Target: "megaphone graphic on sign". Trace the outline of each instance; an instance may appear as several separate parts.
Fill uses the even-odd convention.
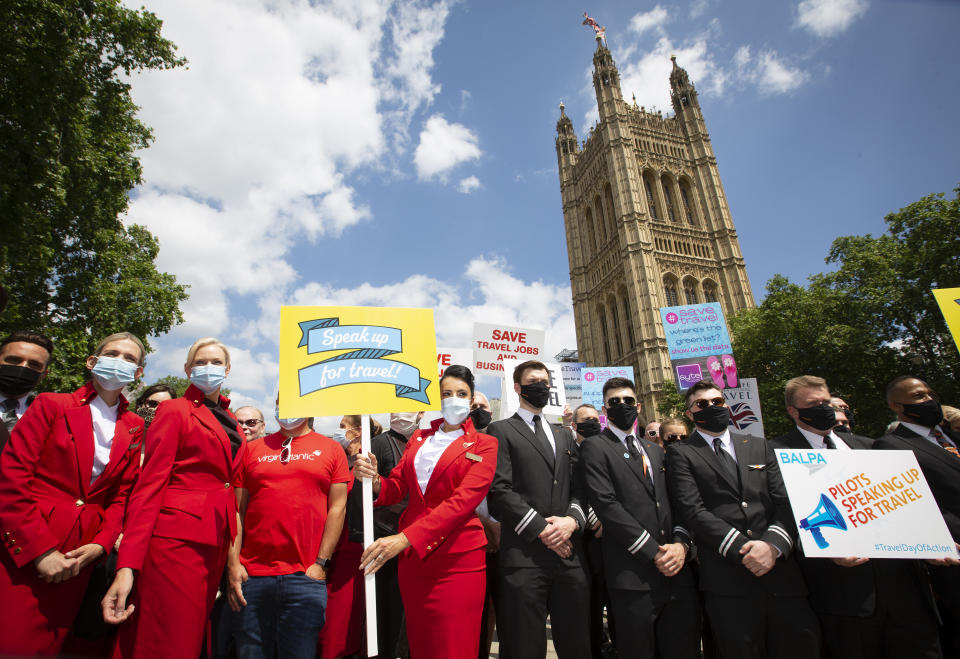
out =
[[[808,517],[800,521],[800,528],[810,531],[817,545],[821,550],[829,546],[820,529],[825,526],[844,530],[848,529],[846,523],[838,509],[825,494],[821,494],[821,498],[817,507]]]

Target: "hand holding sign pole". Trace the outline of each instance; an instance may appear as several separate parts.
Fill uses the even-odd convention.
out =
[[[370,450],[369,414],[428,411],[439,408],[439,389],[436,376],[437,358],[433,310],[371,307],[286,307],[281,307],[279,412],[281,417],[307,417],[361,414],[361,449],[366,455]],[[368,656],[378,655],[375,588],[375,574],[365,577],[367,645]],[[373,542],[373,508],[372,481],[362,478],[364,548]]]

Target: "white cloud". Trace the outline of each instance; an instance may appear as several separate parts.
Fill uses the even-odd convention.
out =
[[[689,12],[690,18],[697,19],[706,12],[710,4],[710,0],[694,0],[691,4]]]
[[[847,30],[851,24],[865,12],[868,6],[867,0],[802,0],[797,6],[797,25],[820,37],[830,37],[835,36]]]
[[[447,122],[443,115],[432,115],[427,121],[414,155],[414,161],[420,181],[425,181],[437,177],[444,179],[447,173],[461,163],[477,159],[483,154],[478,145],[478,137],[469,129],[461,124]]]
[[[189,60],[188,68],[144,72],[133,79],[133,94],[143,121],[154,129],[155,143],[141,154],[145,183],[134,197],[125,221],[146,225],[160,240],[159,266],[189,286],[190,300],[183,306],[187,322],[173,332],[175,336],[223,335],[243,312],[230,307],[229,294],[267,295],[290,286],[297,276],[287,257],[294,244],[340,234],[344,229],[370,219],[370,210],[358,197],[352,181],[359,170],[389,169],[388,143],[402,147],[413,113],[431,103],[440,86],[432,80],[433,50],[442,39],[450,5],[449,1],[389,0],[310,2],[306,0],[206,0],[154,0],[149,8],[164,19],[163,32]]]
[[[461,180],[458,185],[458,191],[464,194],[470,194],[481,187],[481,181],[475,176],[472,175]]]
[[[628,28],[639,35],[651,29],[658,28],[670,20],[667,10],[659,4],[652,9],[646,12],[636,14],[630,20]]]
[[[754,59],[748,46],[742,46],[735,54],[733,60],[739,79],[746,80],[755,84],[760,92],[766,94],[786,93],[794,90],[810,80],[810,74],[802,69],[786,64],[775,51],[763,51]]]

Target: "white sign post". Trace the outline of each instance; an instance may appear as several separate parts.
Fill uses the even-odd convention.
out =
[[[841,558],[846,557],[932,559],[960,557],[928,485],[912,451],[816,450],[797,450],[775,449],[804,552],[807,557]],[[764,468],[761,464],[749,468]]]
[[[533,360],[542,361],[545,338],[544,330],[504,326],[495,324],[475,323],[473,342],[473,365],[471,369],[475,374],[502,376],[504,372],[503,360],[512,358],[520,361]]]
[[[364,576],[365,586],[366,623],[368,658],[379,655],[377,633],[376,586],[376,574],[367,574]],[[373,500],[372,479],[368,478],[360,478],[362,489],[363,543],[364,549],[374,542],[373,513]],[[369,455],[371,448],[370,423],[370,416],[365,414],[361,416],[361,454],[365,456]]]

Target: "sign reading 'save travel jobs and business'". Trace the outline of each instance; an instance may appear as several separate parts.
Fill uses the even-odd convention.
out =
[[[545,330],[513,327],[495,324],[475,323],[473,341],[473,370],[475,374],[486,374],[502,376],[504,372],[503,359],[516,359],[520,361],[533,360],[542,361],[545,338]]]

